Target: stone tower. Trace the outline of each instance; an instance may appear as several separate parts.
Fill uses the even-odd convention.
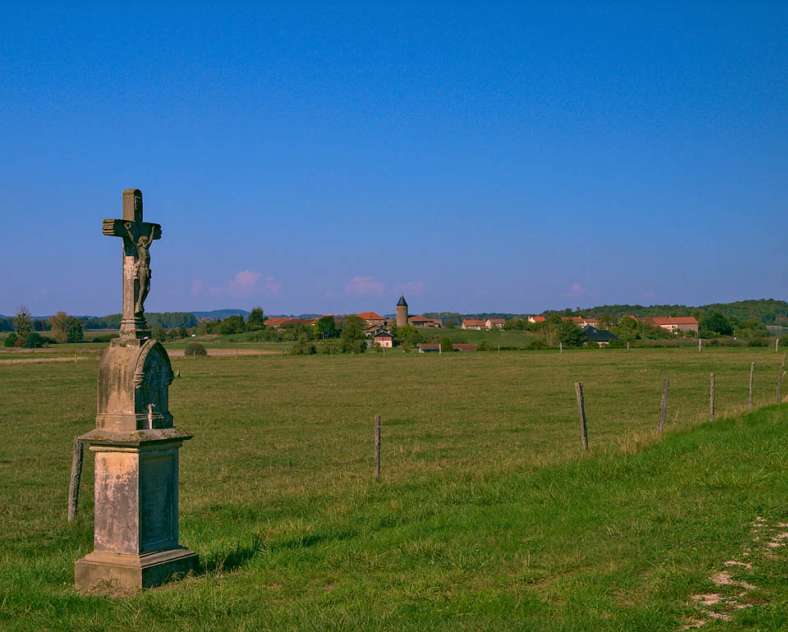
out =
[[[401,296],[396,306],[396,324],[398,328],[408,326],[408,305],[406,301],[404,296]]]

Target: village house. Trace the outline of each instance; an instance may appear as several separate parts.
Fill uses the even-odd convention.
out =
[[[316,319],[302,319],[287,317],[268,317],[265,321],[265,326],[274,329],[281,329],[287,326],[303,325],[307,327],[312,326],[316,324]]]
[[[367,328],[381,327],[385,325],[385,321],[384,317],[373,311],[368,311],[366,312],[362,312],[357,314],[358,317],[364,321]]]
[[[619,339],[616,335],[609,331],[599,329],[591,325],[587,325],[583,327],[583,334],[588,342],[597,344],[600,348],[608,346],[613,341]]]
[[[503,318],[488,318],[485,322],[485,327],[487,330],[498,329],[503,329],[507,321]]]
[[[696,318],[691,316],[677,316],[675,317],[655,317],[643,319],[643,322],[656,326],[676,334],[680,332],[692,332],[697,334],[699,330],[699,324]]]
[[[528,317],[528,322],[534,324],[544,323],[546,319],[546,317],[542,315],[533,315]]]
[[[441,353],[441,347],[440,343],[420,343],[417,345],[419,353]]]
[[[430,318],[423,316],[417,315],[415,316],[410,316],[408,319],[408,324],[415,327],[440,328],[442,327],[442,322],[439,320]]]
[[[476,319],[463,319],[461,326],[462,329],[467,330],[480,330],[486,329],[486,323],[484,320]]]
[[[389,331],[384,328],[378,328],[372,332],[370,336],[372,344],[372,346],[377,346],[385,349],[389,349],[393,348],[393,336],[390,331]]]

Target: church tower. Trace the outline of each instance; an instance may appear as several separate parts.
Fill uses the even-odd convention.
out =
[[[404,296],[401,296],[396,306],[396,324],[398,328],[404,327],[408,325],[408,305],[406,301]]]

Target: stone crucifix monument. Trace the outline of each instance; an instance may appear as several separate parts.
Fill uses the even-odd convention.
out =
[[[151,338],[144,314],[144,303],[150,288],[150,250],[154,241],[161,238],[161,225],[143,222],[142,192],[136,189],[123,190],[123,218],[103,220],[103,235],[122,238],[123,262],[123,309],[119,338],[114,339],[102,355],[99,371],[96,428],[81,437],[95,455],[94,551],[75,563],[75,581],[77,589],[84,592],[125,593],[160,584],[196,568],[197,554],[179,545],[178,510],[179,448],[192,435],[175,429],[168,405],[168,391],[173,375],[168,355],[161,343]]]

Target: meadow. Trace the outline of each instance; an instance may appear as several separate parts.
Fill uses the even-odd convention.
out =
[[[16,630],[116,630],[167,625],[170,629],[372,629],[673,630],[700,617],[707,629],[784,630],[788,625],[785,547],[758,548],[755,523],[773,530],[788,522],[788,406],[775,406],[775,381],[782,355],[765,349],[648,349],[441,354],[375,354],[303,357],[280,355],[173,359],[178,376],[170,390],[176,425],[195,434],[181,452],[181,541],[201,555],[202,572],[181,582],[122,600],[80,596],[73,591],[73,562],[92,548],[91,458],[86,459],[79,519],[72,525],[65,521],[71,441],[94,425],[97,360],[89,345],[81,359],[72,363],[13,364],[0,354],[0,517],[0,628]],[[709,576],[748,548],[751,568],[736,578],[752,585],[738,610],[715,606],[730,622],[703,615],[692,596],[716,590]],[[573,382],[584,382],[591,450],[581,452]],[[672,379],[666,436],[656,435],[662,377]],[[382,482],[374,481],[373,416],[383,418]],[[708,424],[708,375],[716,373],[719,419]],[[748,370],[754,360],[756,413],[746,413]]]

